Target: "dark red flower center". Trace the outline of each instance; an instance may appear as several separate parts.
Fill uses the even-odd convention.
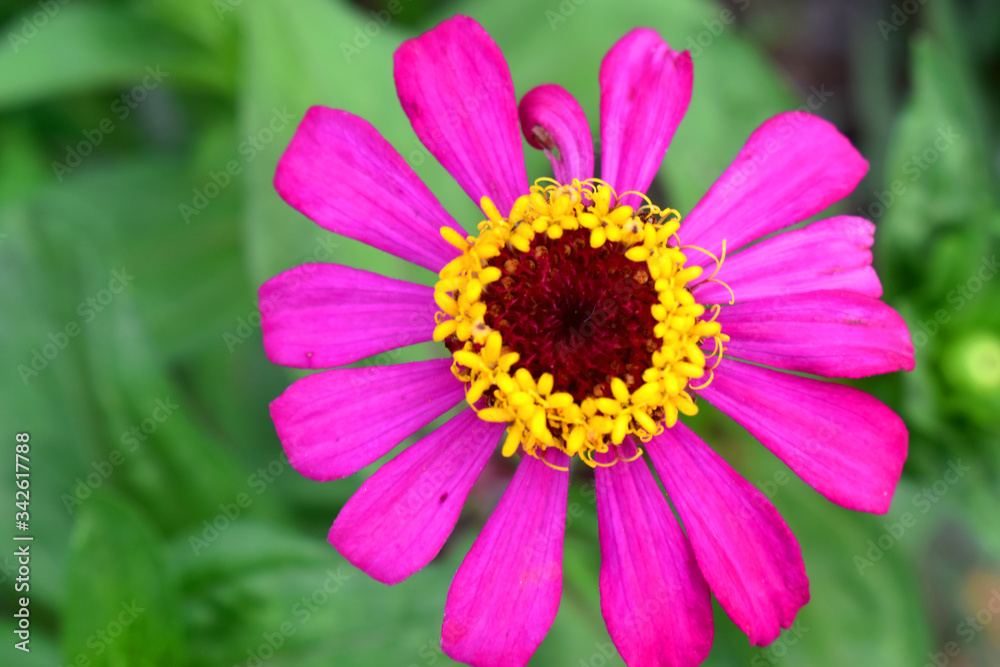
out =
[[[652,365],[652,352],[660,348],[652,333],[656,323],[650,308],[658,302],[646,267],[626,258],[621,244],[607,244],[595,249],[587,243],[588,230],[571,230],[558,239],[539,237],[528,254],[508,248],[487,263],[501,269],[502,278],[486,287],[482,299],[487,305],[486,324],[502,334],[504,343],[521,354],[520,364],[537,377],[547,372],[553,373],[555,391],[568,391],[579,403],[589,396],[610,396],[610,380],[621,377],[631,389],[640,384],[643,372]]]

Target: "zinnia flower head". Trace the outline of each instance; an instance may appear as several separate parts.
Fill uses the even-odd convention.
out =
[[[771,503],[680,421],[706,400],[733,418],[825,497],[849,509],[886,512],[907,453],[907,430],[897,415],[873,397],[849,387],[786,372],[853,378],[914,367],[906,324],[880,300],[881,286],[871,266],[872,223],[842,215],[759,240],[806,219],[852,192],[868,164],[831,124],[807,113],[783,113],[762,125],[692,211],[683,215],[644,196],[688,107],[693,82],[690,54],[674,52],[652,29],[634,29],[610,49],[601,66],[601,173],[595,179],[593,144],[585,113],[569,93],[554,84],[534,88],[517,105],[510,73],[499,49],[474,19],[458,16],[400,47],[394,59],[399,99],[419,139],[484,212],[476,235],[468,236],[395,150],[364,120],[341,110],[311,108],[278,166],[275,186],[287,202],[328,230],[351,237],[438,273],[432,288],[334,264],[301,265],[262,286],[264,346],[272,362],[299,368],[332,368],[416,342],[442,341],[450,358],[385,366],[328,370],[299,380],[271,405],[277,431],[292,465],[306,477],[325,481],[353,474],[462,401],[466,409],[383,465],[344,506],[328,538],[347,559],[379,581],[395,584],[427,565],[443,547],[477,478],[496,449],[521,460],[507,490],[455,576],[444,611],[441,647],[451,658],[474,665],[525,665],[547,633],[559,607],[569,471],[573,457],[595,469],[601,560],[600,603],[613,641],[630,667],[697,665],[708,655],[712,640],[711,593],[755,645],[772,642],[808,600],[808,584],[798,543]],[[527,183],[520,132],[551,159],[555,178]],[[686,530],[681,529],[647,464],[651,461]]]

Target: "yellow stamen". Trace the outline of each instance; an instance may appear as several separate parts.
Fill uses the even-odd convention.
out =
[[[682,228],[678,211],[658,208],[638,192],[644,203],[639,209],[620,204],[621,199],[608,185],[596,179],[564,185],[549,179],[539,179],[528,194],[517,198],[506,219],[487,196],[479,204],[487,219],[479,223],[479,238],[465,238],[447,226],[440,231],[443,238],[462,253],[441,270],[433,298],[439,308],[432,337],[438,341],[450,339],[454,375],[466,385],[466,399],[485,421],[510,424],[501,451],[507,458],[520,450],[544,461],[547,448],[555,448],[592,466],[600,465],[593,456],[623,443],[630,433],[644,442],[676,424],[679,415],[694,415],[698,409],[689,391],[704,388],[712,380],[714,368],[721,362],[727,339],[716,319],[720,308],[713,305],[709,318],[690,290],[694,282],[713,282],[725,256],[725,242],[720,258],[698,248],[717,263],[714,271],[704,279],[702,266],[690,265],[677,237]],[[510,350],[503,336],[504,326],[488,316],[489,295],[494,283],[516,279],[517,258],[493,266],[488,261],[505,253],[532,253],[536,239],[559,239],[568,234],[577,234],[593,248],[619,243],[626,259],[642,266],[657,299],[650,312],[657,324],[648,334],[658,347],[651,352],[651,365],[638,377],[610,378],[602,395],[590,396],[579,402],[557,382],[558,368],[535,377],[525,366],[517,366],[524,351]],[[701,347],[710,338],[715,346],[709,355]],[[699,387],[689,386],[690,380],[706,378]]]
[[[469,245],[465,239],[460,234],[450,227],[442,227],[440,232],[443,238],[449,243],[461,251],[464,252],[469,249]]]

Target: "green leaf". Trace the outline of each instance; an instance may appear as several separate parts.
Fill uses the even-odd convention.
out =
[[[35,619],[30,629],[31,634],[27,646],[30,650],[25,652],[13,647],[13,644],[22,641],[15,632],[18,628],[14,618],[5,618],[0,624],[0,632],[14,639],[4,647],[0,654],[5,653],[9,656],[4,663],[24,667],[50,667],[54,665],[62,664],[62,653],[53,636],[38,622],[39,608],[33,601],[30,610]]]
[[[253,657],[266,658],[268,665],[324,666],[332,664],[357,664],[404,665],[423,663],[423,653],[436,653],[445,596],[454,568],[433,565],[400,584],[389,588],[372,580],[342,559],[321,536],[301,537],[273,526],[242,522],[221,533],[213,549],[195,556],[186,542],[175,544],[174,559],[181,569],[188,600],[185,611],[193,648],[191,665],[244,664]]]
[[[39,138],[31,132],[30,123],[23,119],[4,119],[0,124],[0,145],[3,149],[0,153],[0,172],[6,176],[0,183],[0,206],[9,201],[17,201],[37,186],[48,181],[51,175],[42,153]]]
[[[912,95],[900,115],[890,140],[884,190],[869,209],[880,215],[876,252],[877,264],[890,303],[897,303],[910,326],[916,351],[917,372],[905,376],[906,396],[902,414],[925,446],[911,447],[911,468],[934,469],[972,442],[994,440],[995,434],[988,432],[991,388],[957,377],[956,370],[968,364],[967,349],[976,336],[991,336],[996,329],[996,301],[1000,292],[994,258],[1000,248],[1000,201],[989,147],[995,145],[995,128],[984,104],[987,96],[967,55],[968,40],[956,29],[956,11],[948,1],[927,6],[930,18],[912,40]]]
[[[72,541],[67,577],[67,593],[64,611],[64,656],[72,664],[82,654],[95,666],[121,666],[141,664],[172,665],[185,664],[175,580],[164,559],[159,541],[146,519],[128,505],[110,493],[100,492],[80,511]]]
[[[46,222],[45,228],[58,229],[67,237],[78,237],[78,247],[87,248],[104,274],[123,267],[137,277],[129,286],[146,327],[166,354],[173,355],[210,345],[228,353],[223,334],[235,332],[239,318],[254,312],[254,291],[243,275],[239,245],[238,182],[232,182],[186,221],[180,206],[189,206],[211,181],[210,173],[232,157],[223,149],[210,148],[192,161],[148,157],[124,158],[112,164],[86,163],[67,177],[64,183],[39,192],[32,204]],[[233,147],[232,126],[222,143],[227,148]],[[94,241],[98,239],[102,250],[96,249]],[[86,294],[77,296],[74,305]]]
[[[226,88],[230,77],[215,59],[179,48],[176,40],[154,25],[139,19],[128,11],[92,4],[57,4],[52,12],[41,11],[34,5],[22,16],[12,21],[10,36],[0,44],[0,70],[5,74],[0,80],[0,109],[27,105],[49,97],[68,95],[97,88],[109,88],[132,85],[159,70],[171,84],[183,82],[214,88]]]
[[[240,4],[223,1],[191,2],[187,0],[136,0],[133,4],[137,12],[150,17],[180,34],[188,35],[202,44],[215,48],[228,44],[235,35],[237,22],[233,15],[240,10]]]
[[[30,466],[32,471],[31,528],[34,539],[32,566],[49,575],[32,579],[32,607],[42,616],[42,608],[52,612],[62,601],[67,539],[72,518],[61,496],[75,487],[78,475],[90,474],[90,453],[99,446],[100,438],[94,427],[94,407],[81,360],[85,346],[78,338],[66,334],[67,323],[76,321],[74,291],[79,282],[78,264],[71,256],[63,256],[44,233],[48,221],[32,207],[20,202],[0,208],[0,280],[9,285],[20,284],[23,288],[0,290],[0,344],[11,363],[0,376],[0,421],[14,432],[28,432],[31,439]],[[0,491],[11,498],[14,494],[14,475],[0,475]],[[14,561],[2,559],[6,575]]]
[[[387,274],[429,281],[431,274],[360,243],[333,235],[298,214],[279,197],[272,184],[277,161],[309,106],[322,105],[348,110],[366,118],[406,156],[410,145],[399,140],[410,132],[395,96],[392,75],[392,52],[403,39],[396,22],[382,27],[375,23],[376,36],[368,38],[363,29],[372,16],[347,9],[343,4],[309,0],[297,3],[295,13],[276,3],[247,3],[239,9],[245,32],[245,62],[241,134],[248,139],[259,138],[263,147],[246,165],[246,236],[251,274],[258,283],[293,265],[319,261],[343,263]]]
[[[920,545],[919,530],[906,528],[900,537],[883,537],[890,529],[885,526],[899,521],[902,513],[912,509],[912,488],[903,486],[897,491],[892,512],[884,516],[866,515],[835,506],[806,485],[756,442],[747,449],[749,456],[739,466],[748,480],[787,479],[788,483],[771,485],[767,493],[800,543],[810,583],[810,602],[800,611],[794,625],[768,648],[748,647],[746,660],[757,660],[758,664],[770,664],[779,661],[820,667],[865,664],[905,667],[923,662],[930,647],[927,639],[930,635],[922,609],[919,581],[913,568],[913,555]],[[870,551],[869,539],[877,544],[880,539],[889,547]],[[774,477],[777,470],[784,470],[787,477]]]
[[[92,368],[94,392],[107,411],[110,445],[104,455],[110,460],[115,451],[124,460],[116,469],[114,481],[125,488],[157,517],[158,525],[172,531],[197,526],[204,520],[210,521],[243,494],[253,492],[252,475],[240,467],[234,454],[219,438],[212,436],[199,417],[199,407],[189,394],[169,379],[127,297],[122,296],[112,312],[92,323],[88,338],[92,358],[104,361]],[[268,512],[273,499],[269,493],[258,501],[255,492],[252,512]],[[274,457],[283,471],[287,466],[276,452]]]
[[[1000,214],[987,146],[989,133],[981,94],[964,53],[961,38],[951,29],[952,21],[948,3],[938,3],[929,8],[937,15],[932,29],[918,34],[911,43],[913,92],[894,129],[888,151],[886,178],[887,193],[883,193],[885,215],[880,226],[880,242],[892,251],[889,276],[900,276],[904,285],[913,285],[899,263],[905,265],[922,256],[922,246],[938,239],[931,236],[940,229],[966,230],[982,243],[985,234],[1000,235]],[[922,263],[917,262],[921,278],[928,275]]]

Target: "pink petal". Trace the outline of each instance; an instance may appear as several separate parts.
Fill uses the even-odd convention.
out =
[[[329,533],[329,541],[349,561],[375,579],[390,585],[400,582],[425,566],[437,555],[454,528],[470,490],[484,468],[504,429],[504,425],[482,421],[472,409],[466,409],[387,463],[368,479],[341,510]]]
[[[809,484],[832,502],[854,510],[881,513],[888,511],[907,454],[908,432],[902,420],[890,409],[872,396],[851,387],[778,372],[726,359],[716,369],[713,382],[698,393],[743,426]]]
[[[592,138],[587,118],[581,106],[570,93],[558,85],[549,84],[535,87],[522,97],[519,106],[519,118],[524,137],[533,148],[544,150],[553,167],[555,179],[561,183],[571,183],[574,179],[585,180],[594,177],[594,156]]]
[[[386,277],[376,273],[334,264],[307,264],[286,271],[265,282],[258,291],[264,347],[269,359],[274,363],[297,368],[328,368],[350,363],[389,350],[431,340],[437,311],[432,288]]]
[[[876,298],[882,296],[882,287],[872,265],[871,249],[875,226],[865,219],[851,216],[839,216],[815,222],[801,229],[785,232],[751,246],[725,259],[717,278],[730,286],[738,303],[770,296],[787,295],[820,290],[846,290]],[[699,302],[704,304],[729,303],[731,294],[719,283],[702,282],[694,289]],[[702,263],[703,255],[693,252],[692,259]]]
[[[498,46],[474,19],[456,15],[420,37],[404,42],[395,53],[395,81],[401,104],[419,139],[477,204],[483,196],[489,196],[502,213],[507,213],[517,197],[529,191],[518,124],[516,100],[508,66]]]
[[[286,202],[324,228],[375,247],[436,272],[457,256],[458,251],[441,237],[439,231],[442,226],[448,226],[464,233],[401,156],[367,121],[344,111],[315,106],[310,108],[278,164],[274,185]]]
[[[681,422],[650,442],[647,449],[657,471],[685,526],[701,570],[721,605],[755,645],[766,645],[778,637],[782,628],[790,628],[798,610],[809,601],[808,581],[799,546],[793,534],[770,502]]]
[[[448,594],[442,631],[442,650],[455,660],[480,667],[519,667],[526,664],[546,635],[557,613],[562,589],[562,559],[568,488],[568,472],[551,469],[544,462],[526,456],[521,462],[507,490],[459,569]],[[548,460],[555,465],[568,468],[569,458],[559,453]]]
[[[900,370],[913,370],[914,354],[907,325],[892,307],[876,299],[850,292],[818,291],[784,297],[768,297],[723,308],[718,319],[724,332],[732,338],[726,345],[728,356],[788,370],[804,372],[830,377],[861,377]]]
[[[600,574],[601,607],[610,635],[625,662],[632,666],[682,667],[700,665],[712,647],[713,623],[709,589],[700,571],[690,544],[678,524],[643,459],[631,462],[619,461],[609,467],[598,467],[595,472],[602,562]]]
[[[752,134],[734,161],[683,221],[680,234],[684,245],[701,247],[719,256],[724,238],[730,253],[765,235],[804,220],[843,198],[852,191],[867,171],[868,164],[846,138],[830,122],[803,112],[795,111],[777,115],[766,122]]]
[[[620,194],[629,191],[646,192],[663,160],[671,140],[688,107],[693,85],[693,69],[689,52],[674,52],[653,29],[638,28],[631,31],[616,43],[604,58],[600,72],[601,98],[601,178]],[[639,196],[631,195],[622,200],[627,204],[635,206],[641,203]]]
[[[451,372],[451,358],[385,366],[333,370],[308,376],[297,381],[271,404],[271,415],[291,466],[308,478],[323,481],[349,476],[383,456],[399,443],[459,403],[464,397],[464,387]]]

